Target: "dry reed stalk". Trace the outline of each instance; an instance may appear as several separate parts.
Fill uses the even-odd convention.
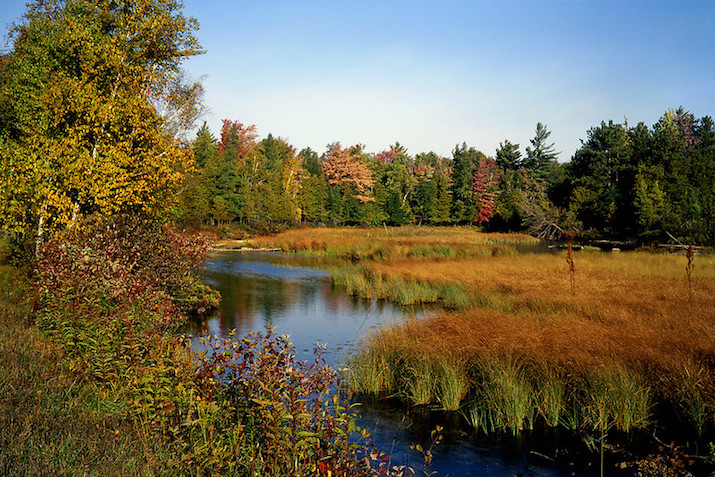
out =
[[[568,243],[567,252],[567,258],[566,260],[569,265],[570,280],[571,286],[571,295],[575,297],[575,267],[574,263],[572,247],[570,243]]]
[[[691,278],[692,272],[694,268],[694,257],[692,244],[690,244],[687,250],[686,255],[688,262],[686,266],[686,272],[688,281],[689,303],[692,306],[692,283]]]

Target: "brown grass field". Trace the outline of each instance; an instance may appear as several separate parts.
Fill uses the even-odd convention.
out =
[[[520,234],[483,234],[468,228],[414,228],[394,229],[329,229],[293,230],[277,236],[252,240],[257,244],[360,262],[361,272],[369,282],[418,283],[431,286],[458,285],[468,296],[470,304],[458,311],[440,311],[423,320],[412,319],[384,328],[369,338],[360,354],[352,362],[357,390],[400,394],[400,389],[412,389],[405,397],[416,403],[441,403],[444,409],[463,408],[480,396],[489,395],[489,374],[497,361],[503,377],[515,362],[518,386],[526,387],[533,412],[562,425],[571,400],[581,400],[579,426],[631,428],[619,407],[628,399],[641,399],[643,407],[635,426],[643,426],[656,420],[656,407],[691,422],[698,433],[712,425],[715,406],[715,259],[712,254],[695,256],[692,277],[692,303],[689,303],[685,256],[652,251],[620,252],[580,251],[575,253],[575,293],[572,297],[567,252],[529,253],[524,247],[537,241]],[[514,422],[504,424],[495,403],[474,422],[486,428],[514,427]],[[550,419],[543,410],[547,387],[557,383],[560,414]],[[445,388],[454,385],[459,389],[457,403],[446,404]],[[415,383],[422,376],[437,381],[417,389]],[[528,411],[516,427],[534,425]],[[459,379],[446,379],[446,373],[433,370],[450,368]],[[540,370],[547,370],[552,384],[543,384]],[[599,411],[599,392],[608,404]],[[435,369],[419,371],[419,362]]]

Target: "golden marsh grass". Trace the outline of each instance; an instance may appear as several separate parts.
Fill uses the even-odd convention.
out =
[[[523,235],[479,233],[467,228],[410,228],[400,229],[352,229],[300,230],[258,240],[262,244],[358,261],[362,275],[359,295],[396,299],[393,295],[376,293],[388,283],[418,284],[422,287],[458,287],[467,297],[457,311],[442,311],[422,320],[412,319],[380,329],[367,342],[362,352],[353,358],[352,367],[370,376],[369,362],[380,362],[379,375],[385,375],[385,362],[392,367],[389,383],[378,386],[382,392],[399,394],[412,389],[405,398],[420,403],[440,405],[439,386],[446,378],[440,370],[446,357],[466,364],[462,383],[469,383],[461,404],[477,426],[519,429],[530,426],[536,414],[549,425],[570,421],[572,426],[630,429],[647,425],[654,402],[690,421],[698,433],[713,423],[715,342],[715,261],[711,255],[696,256],[692,277],[685,276],[686,256],[642,251],[615,253],[584,251],[574,253],[577,292],[574,297],[566,251],[551,254],[519,253],[512,245],[534,243],[534,239]],[[510,379],[496,380],[484,369],[499,369]],[[434,382],[417,383],[418,375]]]

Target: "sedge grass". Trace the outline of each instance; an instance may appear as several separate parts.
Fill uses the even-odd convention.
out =
[[[536,411],[548,426],[552,427],[556,427],[563,422],[564,416],[566,409],[566,383],[564,377],[546,363],[539,363],[535,368],[533,375],[534,377],[534,384],[536,407]]]
[[[524,429],[533,429],[535,414],[534,398],[535,393],[522,365],[510,357],[502,359],[491,356],[483,356],[477,366],[477,370],[480,380],[480,393],[478,398],[483,402],[473,407],[480,410],[481,421],[473,422],[473,426],[493,430],[510,430],[516,435]],[[473,410],[471,415],[476,417],[477,413]]]
[[[358,392],[379,395],[389,392],[393,392],[397,386],[397,378],[395,374],[396,368],[393,357],[381,350],[372,349],[368,352],[361,353],[352,357],[348,364],[349,377],[353,390]]]
[[[438,371],[436,375],[439,378],[437,388],[437,400],[440,404],[442,409],[448,411],[454,411],[459,410],[470,389],[470,381],[467,364],[466,360],[462,357],[447,356],[439,359],[437,367]],[[434,375],[430,378],[434,380]]]
[[[572,295],[571,271],[565,273],[563,263],[568,254],[517,253],[513,245],[532,240],[517,236],[481,234],[469,229],[445,228],[428,229],[412,228],[399,229],[340,229],[293,231],[266,239],[271,245],[283,243],[319,243],[321,252],[355,250],[360,259],[353,276],[352,293],[404,302],[435,299],[433,292],[425,293],[424,284],[438,291],[438,303],[459,302],[454,311],[431,314],[428,318],[390,325],[379,333],[363,348],[368,351],[376,342],[391,355],[385,362],[404,371],[418,355],[434,363],[454,353],[475,364],[488,357],[520,364],[504,371],[514,401],[531,402],[523,411],[497,411],[481,402],[479,397],[490,391],[495,403],[498,389],[484,389],[487,373],[474,373],[473,387],[463,401],[481,403],[474,408],[475,422],[486,422],[488,427],[511,426],[528,428],[537,417],[550,425],[569,423],[569,427],[612,427],[629,430],[658,420],[651,409],[677,408],[696,433],[713,424],[714,402],[713,371],[708,359],[715,354],[715,321],[711,320],[715,303],[715,258],[701,255],[689,278],[683,274],[683,257],[640,251],[615,254],[592,251],[572,252],[572,259],[578,263],[578,294]],[[395,390],[407,385],[396,372]],[[441,371],[436,368],[435,382],[439,383]],[[440,405],[435,390],[432,400]],[[529,380],[522,376],[529,369]]]
[[[627,432],[635,428],[644,428],[650,421],[652,404],[649,386],[644,381],[642,377],[620,366],[615,366],[593,371],[589,370],[585,376],[583,418],[583,425],[604,432],[612,427]]]

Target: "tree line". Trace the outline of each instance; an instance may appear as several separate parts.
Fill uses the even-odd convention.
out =
[[[455,147],[450,158],[430,152],[411,155],[399,142],[380,152],[369,152],[360,144],[346,147],[337,142],[327,145],[322,154],[306,147],[299,152],[285,140],[271,134],[260,140],[255,125],[249,125],[226,119],[217,138],[204,123],[191,144],[196,168],[187,177],[177,210],[180,221],[186,224],[211,225],[238,223],[250,228],[279,223],[344,225],[477,224],[490,231],[526,231],[546,239],[577,235],[583,238],[636,239],[647,243],[667,239],[669,234],[684,242],[711,243],[715,240],[715,127],[711,117],[696,118],[682,108],[667,110],[654,126],[618,124],[610,120],[590,129],[569,163],[559,163],[547,126],[538,122],[534,136],[522,154],[520,146],[504,139],[493,158],[465,143]]]
[[[226,119],[217,137],[204,125],[192,139],[188,133],[201,114],[202,85],[186,77],[181,68],[182,60],[202,52],[194,33],[198,24],[181,13],[181,4],[173,0],[137,0],[126,3],[85,0],[32,3],[10,33],[13,48],[0,58],[0,227],[21,243],[41,244],[44,236],[76,227],[84,218],[126,214],[152,221],[178,220],[185,224],[237,224],[258,228],[268,224],[321,224],[336,225],[477,224],[490,231],[523,230],[548,239],[570,234],[588,237],[633,238],[648,242],[665,239],[669,234],[683,241],[714,243],[715,126],[709,116],[698,118],[681,108],[666,111],[655,125],[604,122],[590,129],[569,163],[558,163],[548,128],[539,122],[527,148],[504,139],[492,157],[465,143],[455,147],[450,158],[430,152],[411,154],[398,142],[381,152],[368,152],[363,145],[329,144],[322,153],[307,148],[299,151],[278,136],[259,137],[255,126]]]

